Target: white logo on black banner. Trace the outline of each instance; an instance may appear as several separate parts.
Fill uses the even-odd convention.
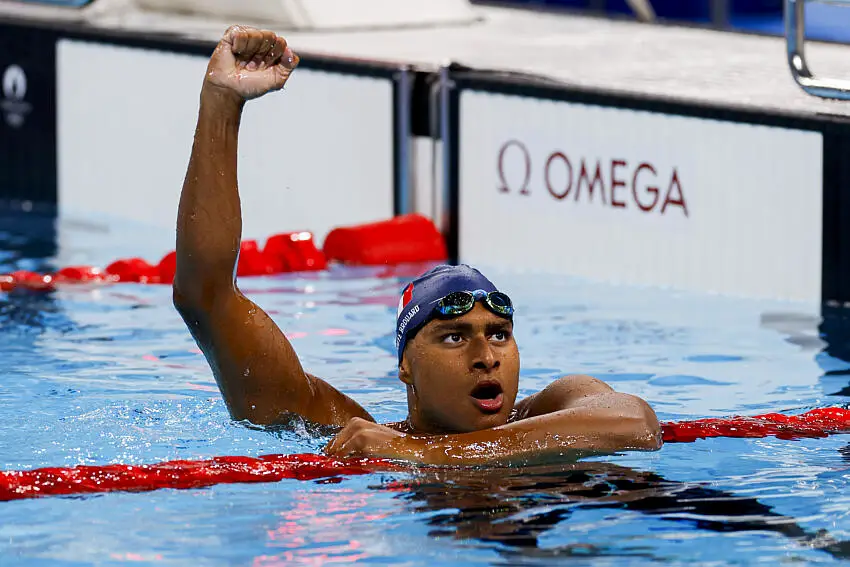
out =
[[[2,93],[3,97],[0,101],[0,107],[5,117],[6,123],[12,127],[19,128],[23,125],[26,116],[31,110],[31,104],[26,102],[25,98],[27,93],[27,78],[23,69],[17,65],[8,66],[2,76]]]

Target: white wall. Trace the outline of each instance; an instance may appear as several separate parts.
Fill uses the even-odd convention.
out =
[[[60,263],[86,262],[91,239],[110,238],[116,253],[148,255],[154,260],[174,247],[177,204],[190,153],[206,59],[202,57],[67,40],[58,44],[57,75],[60,238]],[[393,214],[392,86],[389,80],[324,73],[301,68],[295,72],[284,91],[247,103],[240,136],[239,171],[245,238],[263,238],[278,232],[304,229],[313,231],[320,242],[333,226],[384,219]],[[138,237],[140,231],[148,235],[141,243]]]

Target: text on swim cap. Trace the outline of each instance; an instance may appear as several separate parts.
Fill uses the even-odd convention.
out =
[[[413,316],[417,314],[420,309],[419,305],[416,305],[408,311],[408,312],[399,324],[396,338],[395,342],[396,344],[396,348],[398,348],[403,334],[406,327],[409,323]]]

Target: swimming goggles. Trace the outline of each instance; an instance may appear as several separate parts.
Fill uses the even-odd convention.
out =
[[[436,311],[441,315],[447,317],[454,317],[466,314],[472,310],[477,300],[481,299],[487,308],[496,315],[509,318],[513,316],[514,310],[511,299],[505,293],[494,291],[489,293],[482,290],[474,291],[458,291],[450,293],[437,301]]]

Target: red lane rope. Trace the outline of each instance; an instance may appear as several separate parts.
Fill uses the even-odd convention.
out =
[[[279,234],[269,237],[262,249],[256,240],[241,241],[237,270],[238,277],[325,270],[331,261],[357,265],[392,266],[402,264],[446,260],[447,252],[443,237],[432,221],[421,215],[411,214],[371,223],[333,229],[326,237],[323,249],[317,249],[312,232],[304,231]],[[70,266],[53,273],[45,274],[23,271],[0,275],[0,293],[22,288],[31,291],[48,291],[64,284],[107,284],[123,282],[150,284],[172,284],[176,269],[176,254],[173,250],[154,265],[141,258],[129,258],[116,260],[103,269],[91,266]]]
[[[20,271],[0,275],[0,291],[8,292],[18,288],[33,291],[50,291],[61,285],[76,284],[106,284],[121,283],[172,284],[176,269],[176,251],[167,253],[155,266],[140,258],[130,258],[116,260],[103,269],[91,266],[73,266],[64,268],[53,273],[43,274],[26,271]],[[270,275],[290,272],[319,271],[327,268],[327,260],[323,252],[317,249],[310,232],[300,232],[275,235],[267,240],[265,247],[261,250],[256,240],[241,241],[237,272],[238,276]]]
[[[334,483],[343,475],[362,475],[378,471],[399,470],[393,463],[376,459],[340,460],[313,454],[261,456],[257,458],[228,456],[199,461],[178,460],[149,465],[129,465],[81,466],[70,468],[45,468],[27,471],[0,472],[0,501],[6,501],[48,496],[102,493],[116,491],[141,492],[162,489],[189,489],[229,483],[275,482],[284,479],[310,480],[325,479]],[[759,438],[773,436],[782,439],[817,438],[837,433],[850,433],[850,409],[824,408],[793,416],[778,414],[664,423],[662,427],[664,442],[688,442],[713,437]]]
[[[394,468],[390,463],[378,460],[340,460],[313,454],[295,454],[291,455],[269,455],[256,458],[228,456],[199,461],[178,460],[149,465],[132,465],[116,464],[101,466],[79,466],[71,468],[45,468],[27,471],[0,472],[0,501],[5,501],[50,496],[103,493],[117,491],[140,492],[169,488],[174,489],[198,488],[227,483],[275,482],[284,479],[310,480],[327,479],[333,483],[341,475],[360,475]]]
[[[696,440],[714,437],[757,438],[772,436],[782,439],[817,438],[826,437],[831,434],[850,432],[850,410],[838,408],[820,408],[798,415],[786,415],[774,413],[750,417],[716,418],[662,424],[664,442],[692,442]]]

